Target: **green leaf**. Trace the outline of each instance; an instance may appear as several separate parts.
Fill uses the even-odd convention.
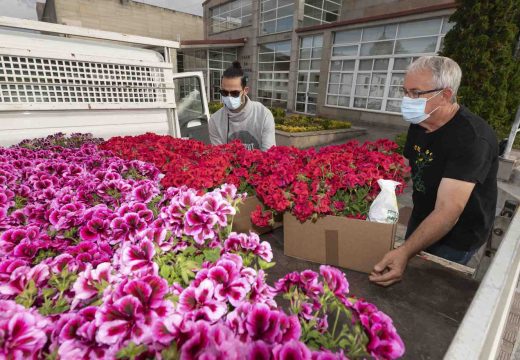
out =
[[[118,359],[128,359],[133,360],[146,351],[147,349],[146,345],[142,344],[137,346],[134,342],[130,342],[126,347],[122,349],[117,352],[116,357]]]
[[[274,262],[268,262],[262,259],[258,259],[258,263],[261,269],[263,270],[267,270],[275,266],[277,264]]]
[[[38,290],[35,284],[34,280],[31,279],[26,286],[23,292],[20,294],[15,298],[15,302],[27,308],[30,308],[33,304],[35,300],[38,293]]]
[[[219,248],[216,248],[212,249],[204,249],[203,252],[204,258],[205,260],[210,262],[215,263],[220,257],[221,250]]]
[[[44,260],[48,258],[55,257],[58,253],[55,251],[51,249],[39,249],[35,258],[32,263],[33,265],[37,265],[38,264]]]
[[[179,355],[176,344],[175,342],[171,342],[173,343],[167,348],[162,351],[161,354],[163,360],[175,360],[179,359]]]
[[[59,358],[58,353],[59,348],[56,348],[53,352],[45,354],[45,360],[57,360]]]

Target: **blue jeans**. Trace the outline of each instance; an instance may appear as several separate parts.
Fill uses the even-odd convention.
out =
[[[424,251],[433,255],[444,258],[444,259],[464,265],[466,265],[472,257],[478,250],[481,246],[478,246],[467,251],[462,250],[458,250],[446,245],[440,243],[436,243],[424,250]],[[418,221],[411,216],[409,220],[407,231],[405,236],[405,240],[414,232],[419,225],[421,221]]]
[[[466,265],[475,253],[477,252],[478,248],[469,250],[469,251],[458,250],[443,244],[436,243],[424,250],[426,252],[436,256],[441,257],[450,261],[458,263],[464,265]]]

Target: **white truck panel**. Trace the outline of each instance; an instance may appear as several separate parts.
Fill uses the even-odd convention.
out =
[[[167,110],[163,109],[148,109],[142,110],[136,109],[131,111],[105,110],[89,110],[71,112],[65,111],[11,112],[0,112],[0,144],[7,146],[15,144],[27,138],[44,137],[58,132],[69,133],[67,134],[78,132],[91,133],[96,137],[101,137],[107,139],[114,136],[136,135],[151,132],[159,134],[168,134],[169,132]]]

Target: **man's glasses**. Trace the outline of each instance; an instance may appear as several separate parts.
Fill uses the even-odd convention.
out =
[[[220,93],[221,95],[226,97],[229,96],[236,98],[240,96],[241,95],[241,91],[236,90],[232,91],[228,91],[223,89],[220,89]]]
[[[408,90],[404,88],[402,88],[404,95],[414,99],[418,98],[422,95],[423,95],[439,91],[443,90],[443,88],[437,88],[435,89],[422,91],[418,90]]]

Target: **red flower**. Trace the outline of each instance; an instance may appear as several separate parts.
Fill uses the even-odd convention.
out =
[[[398,145],[386,139],[366,143],[359,145],[355,140],[341,145],[324,147],[319,150],[311,149],[304,150],[288,147],[273,147],[264,153],[258,150],[248,151],[238,140],[226,145],[212,146],[198,141],[178,139],[149,133],[134,137],[115,137],[101,145],[102,149],[108,150],[125,159],[136,159],[154,163],[165,175],[161,182],[164,187],[187,185],[203,192],[214,188],[226,183],[235,185],[242,191],[246,188],[250,195],[257,195],[266,209],[258,208],[252,213],[252,221],[259,226],[266,226],[273,220],[273,213],[291,212],[302,222],[321,215],[337,215],[358,218],[366,218],[370,203],[379,192],[377,179],[390,179],[403,183],[397,190],[398,195],[403,191],[406,179],[410,171],[401,155],[394,152]]]

